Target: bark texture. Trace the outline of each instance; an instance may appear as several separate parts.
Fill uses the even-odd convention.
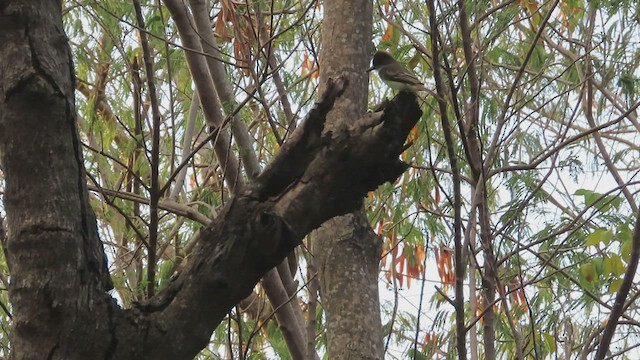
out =
[[[380,238],[374,233],[362,211],[357,211],[350,214],[334,218],[323,224],[317,232],[317,241],[314,248],[318,266],[323,304],[327,314],[327,331],[329,359],[384,359],[384,348],[381,324],[378,284],[379,263],[381,243]]]
[[[325,118],[336,100],[345,90],[346,80],[328,81],[324,95],[267,169],[229,202],[216,220],[203,229],[186,267],[170,284],[147,302],[130,309],[121,309],[109,295],[110,283],[103,249],[96,232],[96,222],[89,205],[79,139],[75,123],[73,76],[70,52],[62,26],[60,3],[51,1],[24,0],[0,3],[0,131],[0,159],[6,182],[7,239],[5,249],[11,272],[10,297],[13,306],[12,359],[192,359],[208,342],[211,334],[233,305],[248,295],[261,276],[284,259],[306,234],[330,218],[359,209],[366,193],[386,181],[394,181],[407,167],[398,158],[407,135],[422,114],[414,96],[406,94],[387,104],[385,110],[350,119],[348,126],[324,132]]]
[[[104,307],[90,311],[93,304],[104,300],[110,285],[105,256],[98,237],[95,218],[88,203],[84,167],[76,130],[71,53],[62,27],[60,2],[51,1],[0,2],[0,152],[6,180],[5,207],[7,214],[8,239],[5,249],[11,273],[10,292],[14,315],[11,335],[12,347],[22,350],[13,354],[13,359],[90,358],[90,351],[76,340],[88,333],[106,334],[108,330],[108,322],[93,322],[94,316],[104,316]],[[110,344],[101,342],[94,347],[107,348]],[[75,356],[68,356],[68,351],[77,351]]]
[[[327,346],[330,359],[382,359],[384,355],[377,276],[379,271],[380,239],[375,235],[361,209],[359,209],[353,213],[332,219],[322,225],[315,236],[314,253],[320,281],[322,300],[327,316]],[[338,100],[329,114],[329,127],[339,129],[347,122],[364,114],[366,110],[368,91],[368,75],[365,71],[368,67],[373,48],[372,41],[372,2],[365,0],[346,1],[336,0],[325,0],[325,16],[323,27],[323,51],[321,55],[321,81],[337,76],[344,76],[351,80],[350,91]]]

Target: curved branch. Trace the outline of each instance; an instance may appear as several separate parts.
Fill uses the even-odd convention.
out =
[[[136,306],[146,320],[148,332],[144,347],[144,358],[192,358],[209,340],[210,334],[232,307],[249,293],[259,279],[270,269],[281,262],[306,234],[330,218],[350,212],[360,207],[368,191],[387,181],[393,181],[409,166],[397,158],[405,148],[404,140],[421,115],[415,95],[402,93],[381,112],[368,114],[353,122],[349,127],[328,132],[324,128],[325,118],[335,99],[345,90],[344,81],[330,82],[323,98],[309,114],[306,120],[293,134],[267,169],[241,193],[232,199],[210,226],[202,230],[196,246],[183,272],[155,297],[148,302]],[[174,329],[175,334],[190,334],[168,342],[164,328]]]

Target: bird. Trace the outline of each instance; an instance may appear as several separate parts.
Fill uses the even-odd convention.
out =
[[[400,63],[393,58],[392,55],[385,51],[379,50],[374,54],[372,66],[367,69],[367,73],[373,70],[377,70],[378,74],[384,83],[393,89],[399,91],[403,91],[415,93],[422,91],[431,93],[418,78],[411,71],[407,69]]]

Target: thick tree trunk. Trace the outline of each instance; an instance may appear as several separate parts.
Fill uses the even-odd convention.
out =
[[[322,300],[327,316],[328,351],[330,359],[382,359],[384,350],[378,289],[378,278],[380,251],[380,240],[371,229],[364,214],[360,211],[333,219],[323,224],[314,238],[314,253],[320,281]],[[321,55],[321,81],[339,75],[349,77],[351,85],[350,91],[337,101],[328,119],[330,127],[339,128],[351,119],[360,117],[366,111],[368,91],[368,75],[365,71],[368,66],[373,51],[372,36],[372,2],[367,0],[346,1],[336,0],[325,0],[325,15],[323,25],[323,51]],[[344,14],[349,14],[349,21],[345,21]]]
[[[62,28],[60,3],[53,1],[15,1],[0,5],[0,85],[0,152],[6,181],[5,206],[7,212],[8,240],[5,249],[11,273],[10,291],[13,313],[11,339],[14,359],[91,358],[94,350],[103,351],[109,343],[87,344],[77,340],[89,334],[107,337],[110,330],[108,322],[96,322],[94,317],[106,317],[104,306],[91,309],[95,303],[110,300],[103,294],[111,287],[105,257],[98,235],[94,216],[88,202],[83,161],[76,129],[71,54]]]
[[[266,170],[226,205],[216,220],[202,230],[187,265],[167,286],[147,302],[126,310],[120,308],[107,292],[110,287],[104,252],[96,231],[96,222],[89,205],[79,138],[75,122],[73,75],[70,53],[63,30],[59,3],[50,1],[18,0],[0,4],[0,159],[6,182],[4,198],[8,226],[5,248],[11,274],[9,293],[13,308],[11,359],[192,359],[208,342],[212,332],[232,307],[246,296],[268,270],[281,262],[305,235],[328,219],[359,209],[366,193],[386,181],[394,181],[408,166],[397,158],[404,149],[404,140],[421,115],[415,96],[407,94],[388,104],[384,111],[352,118],[349,128],[336,129],[329,135],[323,133],[326,116],[347,85],[341,80],[329,82],[322,97]]]

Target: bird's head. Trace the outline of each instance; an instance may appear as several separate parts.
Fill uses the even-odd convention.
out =
[[[367,68],[367,72],[369,72],[373,70],[376,70],[385,65],[391,64],[395,61],[393,57],[387,52],[380,50],[374,53],[372,66],[368,69]]]

